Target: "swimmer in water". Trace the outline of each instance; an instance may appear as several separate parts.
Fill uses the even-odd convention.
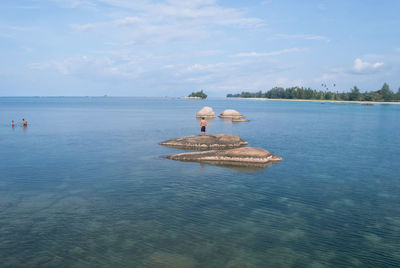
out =
[[[14,121],[13,119],[11,122],[11,127],[14,127],[15,126]]]
[[[23,119],[22,120],[21,124],[25,127],[27,127],[28,123],[27,124],[27,120]]]

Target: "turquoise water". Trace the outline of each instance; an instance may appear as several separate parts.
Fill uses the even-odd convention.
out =
[[[322,104],[318,103],[213,99],[205,101],[152,98],[0,98],[0,267],[400,267],[400,105]],[[252,146],[263,148],[285,159],[281,163],[257,170],[239,169],[168,160],[163,157],[181,150],[158,146],[158,142],[180,136],[201,134],[194,114],[206,104],[219,113],[228,108],[237,109],[252,121],[245,123],[232,123],[218,118],[209,123],[208,133],[229,133],[241,136]],[[12,119],[19,122],[23,118],[28,119],[29,127],[9,127]]]

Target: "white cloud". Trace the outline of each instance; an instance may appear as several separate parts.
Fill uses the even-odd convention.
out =
[[[295,39],[312,40],[329,42],[331,41],[326,37],[321,35],[307,34],[277,34],[274,39]]]
[[[300,86],[298,87],[304,86],[304,81],[300,79],[296,79],[294,80],[290,79],[287,77],[280,77],[276,79],[275,78],[274,83],[275,85],[281,87],[287,87]]]
[[[231,92],[238,89],[265,90],[266,89],[275,86],[276,77],[280,75],[289,69],[288,66],[283,65],[275,61],[255,58],[231,62],[219,62],[210,64],[170,65],[164,66],[164,69],[168,71],[171,76],[175,76],[174,80],[186,85],[190,85],[197,88],[206,88],[211,91],[229,90]],[[286,82],[291,83],[288,79]]]
[[[134,79],[148,84],[147,78],[157,76],[164,84],[173,83],[208,85],[212,85],[214,81],[222,85],[227,77],[233,72],[236,77],[254,75],[247,72],[243,75],[242,67],[247,70],[256,68],[243,62],[230,63],[223,62],[225,57],[232,52],[226,52],[226,47],[221,48],[220,43],[225,43],[227,38],[237,38],[236,34],[231,36],[231,31],[240,30],[248,31],[254,29],[259,30],[264,27],[264,20],[247,15],[246,10],[224,6],[215,0],[137,0],[133,1],[123,0],[74,0],[70,2],[66,0],[47,0],[60,2],[64,8],[91,8],[110,11],[106,16],[95,16],[77,24],[69,24],[76,37],[83,35],[87,38],[93,37],[103,42],[96,47],[97,51],[86,51],[90,58],[66,56],[65,60],[60,60],[31,64],[30,68],[41,70],[55,70],[61,74],[79,77],[85,76],[94,78],[114,76],[127,81]],[[295,51],[284,51],[271,54],[276,55]],[[271,64],[270,68],[274,69],[276,64]],[[260,72],[259,69],[252,72]]]
[[[262,5],[267,5],[272,3],[272,0],[265,0],[260,3]]]
[[[121,19],[117,19],[114,23],[117,25],[134,25],[139,23],[143,23],[143,19],[142,19],[138,17],[132,16],[128,16],[126,17]]]
[[[5,24],[1,25],[0,26],[0,30],[6,30],[12,32],[19,31],[23,31],[23,32],[35,30],[35,28],[34,27],[24,26],[8,25],[3,25]]]
[[[107,78],[111,77],[128,78],[135,78],[142,72],[142,68],[133,61],[119,61],[107,57],[97,58],[86,56],[80,57],[73,57],[58,61],[53,61],[41,63],[33,63],[28,65],[29,68],[39,70],[54,70],[64,75],[72,75],[80,77],[88,77]]]
[[[118,81],[123,82],[139,84],[144,87],[158,87],[161,85],[156,81],[161,81],[164,86],[172,87],[176,90],[184,90],[189,87],[202,88],[216,92],[223,90],[229,90],[244,89],[242,88],[263,90],[275,86],[276,77],[282,77],[282,74],[291,68],[275,60],[268,58],[259,58],[255,57],[245,58],[235,61],[224,61],[205,63],[198,62],[190,64],[174,63],[170,60],[179,57],[179,52],[168,56],[157,56],[150,53],[146,55],[138,54],[133,54],[128,50],[103,53],[98,53],[102,55],[106,54],[109,56],[102,56],[96,57],[90,56],[72,57],[61,60],[30,64],[28,67],[45,72],[51,71],[55,71],[65,76],[72,76],[79,79],[84,79],[90,81],[109,81],[110,78],[117,78]],[[214,51],[204,51],[205,54],[214,53],[219,53]],[[285,81],[290,84],[290,80]],[[281,80],[277,82],[285,82]],[[200,54],[204,52],[199,51]],[[154,80],[155,77],[159,78]]]
[[[134,1],[112,0],[75,0],[71,2],[64,0],[58,0],[56,1],[69,3],[69,7],[76,7],[80,5],[84,6],[90,4],[92,5],[107,4],[111,6],[127,9],[127,12],[135,12],[141,15],[135,19],[147,21],[156,21],[166,23],[175,23],[180,20],[184,19],[186,24],[195,21],[207,24],[222,25],[236,25],[249,26],[261,24],[262,20],[258,18],[246,17],[243,10],[235,8],[229,8],[218,5],[215,0],[189,0],[185,1],[177,0],[157,1],[159,2],[149,1]]]
[[[305,48],[290,48],[288,49],[279,50],[277,51],[265,52],[259,53],[261,52],[252,52],[240,53],[233,55],[236,57],[264,57],[273,56],[291,53],[296,52],[308,50]]]
[[[90,29],[93,29],[97,27],[96,24],[72,24],[71,27],[75,30],[81,32],[86,31]]]
[[[218,27],[251,28],[258,29],[264,26],[263,20],[253,17],[246,16],[244,11],[236,8],[230,8],[219,5],[213,0],[193,0],[185,1],[171,0],[158,2],[144,1],[103,0],[81,1],[75,0],[73,7],[80,3],[87,5],[87,1],[94,5],[96,4],[103,3],[125,9],[122,17],[120,13],[111,14],[115,17],[109,21],[93,22],[85,24],[72,24],[71,27],[78,32],[87,31],[94,31],[103,35],[107,33],[108,38],[115,36],[123,37],[123,42],[144,42],[157,42],[157,43],[180,39],[189,40],[206,38],[218,34]]]
[[[370,63],[369,62],[363,61],[359,58],[358,58],[356,59],[355,59],[352,71],[359,74],[367,74],[374,73],[378,72],[382,70],[384,66],[384,63],[382,62]]]
[[[81,7],[86,8],[94,8],[96,5],[96,1],[90,0],[50,0],[48,1],[53,2],[59,5],[64,8],[77,8]]]

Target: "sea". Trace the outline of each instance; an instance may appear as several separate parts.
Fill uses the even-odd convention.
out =
[[[0,267],[98,267],[186,267],[314,267],[400,267],[400,105],[312,102],[269,101],[218,98],[203,100],[189,100],[173,98],[95,97],[1,97],[0,102]],[[180,136],[200,135],[199,122],[194,115],[204,106],[211,106],[217,115],[227,109],[234,109],[245,115],[249,122],[234,123],[218,118],[208,121],[207,134],[221,133],[238,135],[252,146],[264,149],[283,158],[282,162],[263,168],[248,168],[168,160],[166,156],[185,151],[161,146],[159,142]],[[28,121],[28,128],[19,125],[23,117]],[[11,119],[18,123],[13,129]]]

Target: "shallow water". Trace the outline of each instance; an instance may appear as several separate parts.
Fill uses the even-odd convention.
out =
[[[400,267],[400,166],[397,159],[400,155],[400,105],[384,105],[364,106],[357,104],[336,105],[315,103],[212,99],[207,101],[152,98],[110,98],[0,98],[0,267]],[[180,136],[200,134],[195,112],[205,105],[212,106],[217,114],[228,108],[237,109],[252,121],[245,123],[232,123],[218,118],[209,123],[208,133],[229,133],[241,136],[252,146],[263,148],[284,158],[282,162],[264,169],[251,170],[168,160],[162,157],[182,150],[158,146],[158,142]],[[19,122],[24,116],[30,126],[10,128],[11,119]]]

